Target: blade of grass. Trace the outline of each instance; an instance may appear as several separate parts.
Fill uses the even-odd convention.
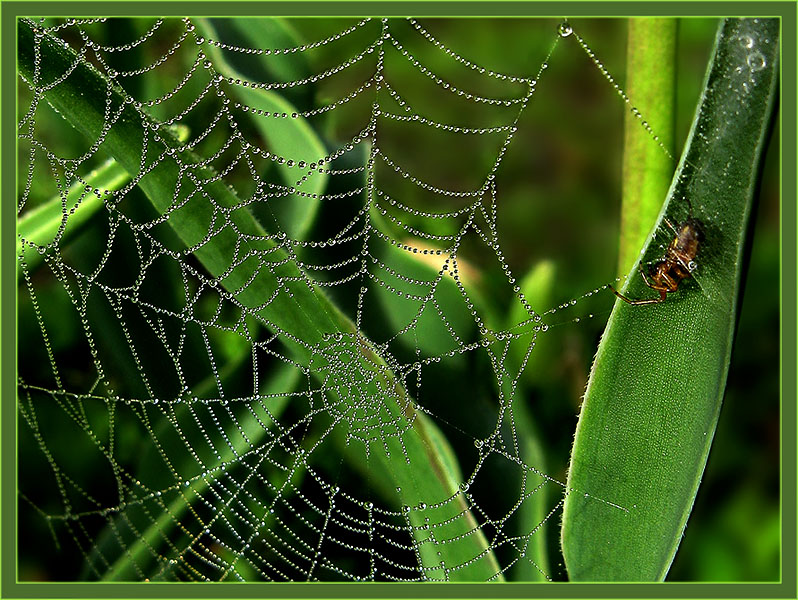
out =
[[[208,45],[207,50],[216,68],[225,76],[238,82],[229,89],[238,98],[249,113],[257,130],[266,142],[272,154],[287,160],[277,162],[276,166],[286,186],[280,190],[272,191],[277,195],[269,201],[278,206],[280,226],[292,239],[304,239],[312,226],[320,204],[319,196],[327,186],[328,174],[316,166],[317,162],[327,154],[324,144],[307,121],[287,99],[270,90],[256,87],[229,62],[222,51],[216,45]],[[233,19],[231,24],[238,29],[254,30],[250,34],[274,32],[272,28],[257,24],[271,19],[248,19],[246,25],[239,19]],[[204,36],[212,38],[217,37],[211,22],[205,19],[197,19],[197,28]],[[261,38],[257,45],[268,44],[268,39]],[[309,173],[313,173],[303,183],[302,178]]]
[[[85,183],[79,182],[72,185],[67,192],[65,202],[60,196],[55,196],[32,210],[27,212],[18,220],[17,255],[22,255],[22,260],[27,270],[32,271],[43,261],[43,255],[38,249],[56,242],[62,245],[79,230],[103,205],[103,200],[99,193],[120,190],[130,179],[130,174],[114,160],[110,158],[106,163],[85,177]],[[22,265],[18,263],[18,281],[21,277]]]
[[[122,189],[131,179],[131,174],[113,159],[109,159],[102,165],[87,175],[84,180],[73,184],[67,191],[65,200],[59,195],[53,197],[34,209],[25,213],[17,222],[17,255],[23,254],[23,261],[28,271],[33,272],[43,259],[40,249],[53,243],[64,244],[77,234],[81,229],[103,205],[102,195],[107,195]],[[179,141],[187,141],[189,133],[187,127],[180,126],[176,131]],[[18,266],[18,280],[21,275],[21,270]]]
[[[385,308],[384,312],[393,331],[402,331],[415,322],[411,332],[422,331],[423,335],[412,335],[408,333],[404,337],[409,346],[418,348],[426,356],[442,356],[457,348],[457,342],[451,334],[453,329],[461,339],[470,340],[476,327],[458,287],[449,271],[440,271],[448,256],[429,255],[427,263],[417,255],[390,244],[384,244],[380,258],[386,269],[379,271],[379,279],[386,284],[375,286],[375,293]],[[439,309],[446,314],[447,323],[443,322],[438,313]],[[436,290],[428,300],[421,300],[429,295],[434,284]],[[450,359],[456,362],[462,362],[462,354]],[[398,278],[392,271],[403,276]]]
[[[213,37],[218,41],[227,42],[231,45],[251,49],[266,49],[272,52],[256,53],[230,51],[224,54],[229,56],[240,64],[238,71],[281,82],[287,82],[305,79],[311,75],[311,70],[308,64],[307,52],[293,52],[281,51],[304,45],[305,41],[287,19],[276,17],[263,18],[241,17],[193,20],[194,23],[209,24],[219,35]]]
[[[19,68],[25,80],[46,91],[42,95],[72,126],[92,140],[103,138],[102,148],[127,169],[158,211],[168,216],[168,222],[189,250],[235,301],[253,311],[271,331],[281,334],[295,359],[318,374],[342,343],[365,382],[361,393],[380,400],[381,418],[377,434],[360,441],[367,455],[378,457],[380,471],[392,476],[416,542],[422,571],[426,577],[466,580],[487,580],[498,573],[498,562],[468,507],[467,486],[460,483],[441,450],[446,438],[414,406],[379,352],[298,268],[278,243],[266,233],[231,190],[200,163],[200,159],[168,132],[158,135],[159,127],[124,98],[120,91],[92,67],[77,59],[72,49],[34,28],[33,22],[22,19],[18,22]],[[242,255],[237,242],[242,231],[258,238],[257,252]],[[332,372],[331,389],[347,389],[349,369]],[[300,468],[316,449],[314,445],[298,463]],[[221,209],[229,222],[218,224]],[[363,398],[343,398],[343,402],[355,403]],[[433,531],[424,517],[439,525]],[[58,85],[48,88],[49,83],[61,79]],[[105,114],[115,116],[109,124]]]
[[[523,472],[523,493],[527,496],[519,508],[518,528],[516,532],[522,538],[517,543],[525,549],[524,555],[515,565],[512,571],[514,581],[546,581],[550,571],[547,538],[548,523],[546,519],[551,508],[550,501],[552,496],[547,479],[540,474],[549,473],[545,449],[534,414],[530,407],[541,390],[553,376],[551,353],[539,345],[543,338],[536,335],[534,328],[538,323],[530,318],[528,310],[519,302],[512,302],[502,327],[513,334],[527,333],[508,345],[506,364],[511,378],[523,365],[523,372],[519,378],[512,402],[512,417],[520,444],[519,450],[524,464],[534,468]],[[551,304],[552,287],[555,280],[555,266],[552,261],[543,260],[530,269],[520,281],[520,289],[528,305],[540,313]],[[505,397],[511,393],[512,389],[507,380],[504,386]]]
[[[552,507],[549,503],[551,496],[549,480],[540,474],[547,472],[546,453],[534,418],[527,404],[528,400],[523,394],[515,392],[522,397],[514,399],[513,410],[513,418],[521,445],[520,450],[524,465],[531,466],[535,470],[529,469],[525,470],[523,491],[525,498],[519,509],[521,529],[518,533],[522,538],[516,543],[525,549],[513,572],[513,581],[549,581],[550,563],[547,540],[547,531],[550,526],[547,516]]]
[[[522,380],[527,387],[549,385],[553,377],[554,368],[553,361],[554,353],[547,349],[545,336],[536,335],[534,327],[540,323],[531,320],[528,312],[520,302],[514,302],[507,317],[506,329],[514,333],[526,333],[528,337],[522,338],[534,345],[531,351],[528,344],[515,344],[510,347],[508,359],[516,370],[525,364]],[[540,314],[550,307],[556,270],[555,262],[544,260],[538,263],[521,279],[520,288],[528,304]]]
[[[225,468],[219,467],[192,479],[182,486],[175,484],[173,489],[157,496],[164,509],[135,542],[127,546],[104,574],[104,579],[110,581],[137,579],[136,567],[158,557],[152,554],[173,531],[180,526],[180,519],[193,503],[206,501],[203,497],[217,481],[226,477]],[[222,465],[245,455],[254,453],[258,456],[267,456],[271,450],[270,444],[277,443],[269,427],[281,416],[291,399],[291,393],[300,381],[300,372],[284,363],[270,375],[262,390],[263,395],[274,395],[269,402],[268,411],[258,408],[257,403],[252,403],[251,411],[225,433],[225,438],[232,441],[232,446],[222,447]],[[117,531],[116,527],[106,531],[105,538],[97,543],[96,552],[110,551],[116,541],[110,531]],[[182,474],[190,470],[193,465],[176,465],[177,472]],[[271,484],[278,488],[285,482],[272,479]],[[216,385],[210,377],[204,385],[208,387]],[[118,529],[125,530],[123,522]],[[264,441],[267,436],[271,438],[270,442]],[[154,461],[159,457],[147,457]],[[179,417],[175,415],[173,420],[178,421]],[[166,499],[160,500],[162,494]]]
[[[617,301],[600,343],[586,391],[572,451],[562,529],[562,545],[570,580],[654,581],[665,578],[685,528],[705,465],[720,411],[734,333],[746,230],[778,80],[779,26],[778,19],[727,19],[721,23],[703,94],[681,163],[655,230],[649,236],[645,255],[654,260],[663,254],[658,242],[668,243],[675,234],[662,225],[664,218],[681,222],[689,213],[688,199],[703,226],[705,239],[697,257],[698,270],[661,304],[636,307]],[[625,292],[631,298],[655,297],[632,268]]]

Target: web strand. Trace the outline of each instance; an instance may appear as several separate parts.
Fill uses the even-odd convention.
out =
[[[33,23],[38,54],[51,42],[69,50],[70,67],[52,80],[44,63],[25,79],[27,108],[19,119],[20,159],[27,164],[18,207],[20,221],[54,195],[62,207],[62,228],[50,239],[24,239],[19,261],[22,300],[39,336],[21,341],[19,412],[26,442],[19,468],[48,474],[44,484],[21,480],[21,497],[51,529],[58,549],[77,548],[84,571],[74,579],[229,581],[338,581],[501,580],[519,568],[547,576],[532,547],[561,506],[564,484],[528,461],[516,412],[522,371],[545,325],[522,293],[499,243],[497,174],[561,36],[552,28],[548,53],[531,73],[503,73],[457,53],[418,20],[363,19],[315,41],[261,48],[233,25],[212,20],[69,19]],[[81,142],[49,102],[79,76],[104,82],[100,133]],[[434,381],[470,367],[489,375],[490,409],[478,423],[446,408],[459,399],[440,399]],[[468,255],[476,251],[502,275],[502,291],[528,315],[522,324],[504,328],[486,318]],[[448,460],[447,434],[470,448],[437,488],[429,484],[432,468]],[[142,132],[134,165],[122,166],[113,149],[125,126]],[[436,164],[435,144],[457,154],[457,181]],[[327,118],[341,119],[349,138],[317,141]],[[503,472],[508,500],[494,501],[489,491]],[[547,496],[545,512],[530,522],[528,507]],[[126,26],[130,42],[116,43],[106,33]],[[91,209],[84,235],[71,225]],[[154,206],[150,197],[166,186],[167,202]],[[425,96],[415,85],[434,88]]]

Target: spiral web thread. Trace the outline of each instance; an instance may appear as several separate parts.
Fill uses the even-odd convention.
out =
[[[21,76],[19,220],[37,209],[44,188],[62,200],[61,228],[47,240],[23,239],[19,257],[20,311],[36,324],[40,335],[19,340],[20,509],[36,515],[60,555],[83,566],[74,579],[226,581],[399,581],[547,577],[534,551],[546,523],[561,505],[564,486],[538,469],[525,446],[516,392],[519,376],[546,324],[525,299],[503,257],[497,234],[497,170],[563,32],[552,30],[550,50],[534,77],[518,77],[485,69],[450,50],[417,20],[365,19],[317,41],[295,47],[264,48],[220,34],[201,20],[154,19],[128,44],[109,43],[99,32],[129,25],[124,19],[68,19],[36,23],[37,38],[54,35],[75,51],[73,65],[90,64],[107,79],[108,94],[101,132],[78,154],[63,149],[76,130],[38,125],[60,121],[46,101],[77,69],[52,82]],[[92,173],[108,166],[107,137],[123,114],[114,92],[149,123],[144,143],[168,148],[147,169],[111,189],[98,187]],[[498,263],[510,295],[528,312],[528,320],[508,329],[485,321],[459,252],[466,247]],[[315,156],[297,144],[296,154],[283,154],[264,132],[274,124],[305,121],[313,126],[347,109],[361,119],[349,141]],[[442,398],[425,390],[446,370],[472,369],[476,363],[489,365],[491,403],[478,430],[458,413],[469,411],[469,397]],[[355,326],[325,329],[278,317],[300,291],[323,290]],[[327,65],[294,79],[243,77],[224,69],[245,59],[290,61],[313,52],[327,54]],[[218,203],[213,191],[203,194],[210,211],[203,235],[188,246],[174,235],[186,210],[186,188],[206,191],[219,180],[237,199],[231,206]],[[418,448],[442,455],[433,435],[418,431],[441,431],[457,445],[460,472],[449,464],[447,483],[425,497],[428,472],[419,462]],[[154,210],[141,190],[145,179],[169,159],[181,167],[169,207]],[[81,244],[80,233],[68,237],[70,221],[100,198],[86,225],[105,245]],[[225,236],[227,270],[212,275],[198,257]],[[303,90],[328,83],[339,94],[322,104],[303,104]],[[276,282],[268,296],[245,300],[240,292],[263,276]],[[461,102],[461,122],[442,122],[436,102]],[[457,153],[457,179],[431,163],[439,153]],[[246,100],[261,92],[296,105],[290,112]],[[402,82],[410,71],[433,90],[425,96]],[[469,166],[469,156],[493,156],[487,170]],[[200,157],[206,178],[183,158],[189,151]],[[248,269],[246,281],[231,287],[229,276],[236,269]],[[251,213],[262,228],[246,230],[238,216]],[[360,49],[341,59],[340,43],[348,41]],[[318,238],[320,214],[334,232]],[[501,486],[509,502],[494,501],[494,486]],[[80,339],[64,348],[62,338]]]

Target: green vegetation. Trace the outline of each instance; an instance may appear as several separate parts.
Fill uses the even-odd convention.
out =
[[[779,236],[756,240],[749,277],[767,290],[739,317],[743,253],[771,108],[778,47],[769,21],[743,31],[735,20],[725,26],[675,181],[662,207],[671,161],[635,116],[621,137],[625,107],[573,38],[558,38],[554,21],[513,20],[436,20],[434,31],[455,51],[500,72],[533,74],[557,41],[496,176],[499,257],[488,244],[465,242],[443,275],[445,242],[408,240],[408,230],[428,228],[442,240],[459,235],[457,224],[415,216],[400,225],[371,206],[366,218],[378,234],[407,244],[370,243],[390,286],[370,286],[362,323],[349,308],[359,301],[325,271],[308,270],[319,250],[300,243],[334,237],[347,223],[341,215],[370,196],[371,175],[384,178],[367,143],[346,155],[352,175],[314,177],[299,187],[303,173],[367,128],[372,94],[310,120],[294,114],[336,101],[360,85],[373,65],[303,91],[227,85],[227,79],[293,81],[332,67],[329,56],[306,51],[273,57],[243,55],[204,45],[246,138],[295,164],[253,157],[248,167],[268,181],[269,202],[245,202],[259,192],[246,168],[217,177],[224,161],[206,162],[229,138],[213,129],[199,145],[186,146],[213,121],[213,105],[193,78],[174,96],[185,104],[202,97],[177,127],[158,125],[172,117],[171,79],[152,73],[124,80],[125,92],[168,100],[145,107],[126,103],[122,86],[76,58],[73,50],[19,21],[19,71],[40,89],[70,70],[70,76],[38,98],[20,83],[20,119],[35,97],[37,140],[67,156],[81,156],[98,137],[103,139],[68,189],[24,135],[20,141],[19,289],[20,527],[46,543],[20,547],[20,579],[201,579],[178,550],[205,525],[243,513],[262,530],[323,527],[313,508],[304,516],[275,509],[268,496],[322,507],[371,497],[375,502],[349,509],[359,519],[370,519],[375,505],[393,509],[413,534],[413,551],[427,578],[458,580],[658,580],[666,576],[694,501],[720,412],[737,318],[743,333],[768,337],[778,306],[772,280]],[[689,124],[701,82],[688,71],[708,54],[715,21],[635,22],[632,29],[658,26],[658,33],[630,34],[627,91],[668,150]],[[681,579],[774,578],[771,550],[778,535],[778,500],[757,480],[737,503],[710,495],[708,502],[725,510],[695,525],[699,568],[673,566]],[[683,222],[690,206],[707,227],[696,270],[664,304],[644,307],[616,303],[595,359],[574,442],[573,428],[596,344],[614,298],[604,287],[616,271],[619,238],[627,296],[656,297],[637,274],[641,238],[662,206],[641,258],[646,262],[660,259],[673,234],[662,221]],[[497,152],[482,152],[469,167],[467,141],[453,151],[445,132],[427,133],[379,120],[380,149],[422,179],[438,169],[453,189],[469,189],[491,166]],[[260,47],[295,47],[351,26],[352,20],[195,20],[197,35]],[[571,23],[623,86],[624,21],[575,21]],[[431,108],[439,122],[492,127],[507,121],[480,113],[478,103],[441,102]],[[240,541],[237,532],[213,548],[227,566],[220,580],[260,578],[264,575],[229,549]],[[429,82],[411,63],[385,58],[391,83],[422,97]],[[234,511],[218,495],[252,460],[266,483],[249,484]],[[136,47],[111,59],[119,72],[156,62],[163,48]],[[771,373],[770,357],[753,342],[739,349],[748,373]],[[346,58],[379,32],[376,21],[339,42]],[[711,542],[720,532],[751,542],[739,556],[726,556]],[[427,281],[437,281],[436,303],[420,312],[410,300]],[[544,316],[541,330],[508,285],[505,260],[528,304]],[[633,235],[622,234],[617,213],[622,148],[625,153],[623,219]],[[752,439],[744,460],[772,461],[773,450]],[[418,211],[433,210],[400,179],[401,199]],[[149,20],[128,19],[119,24],[133,40],[152,27]],[[422,64],[443,68],[444,54],[417,48]],[[464,67],[459,86],[475,90],[486,81]],[[451,332],[483,351],[456,354]],[[94,275],[88,290],[60,262]],[[750,35],[761,55],[739,54],[742,37]],[[767,527],[742,527],[751,514],[768,514]],[[491,81],[493,95],[519,93],[509,83]],[[294,418],[303,434],[272,433]],[[432,355],[419,377],[405,367]],[[730,459],[718,473],[740,474],[740,464]],[[196,273],[206,273],[219,287],[198,286]],[[390,346],[374,343],[386,329],[396,335]],[[178,72],[186,74],[192,61],[177,53]],[[433,208],[440,212],[460,207],[455,197]],[[767,232],[779,218],[765,213],[760,228]],[[368,578],[353,557],[344,569]],[[136,290],[132,304],[110,290]],[[516,451],[523,466],[496,458]],[[298,242],[289,252],[274,230]],[[676,38],[690,60],[672,56]],[[91,35],[109,36],[107,24],[96,24]],[[569,491],[559,532],[563,483]],[[750,79],[733,80],[741,63]],[[106,130],[108,110],[120,117]],[[78,527],[60,515],[77,513]],[[506,522],[485,522],[512,511]],[[524,335],[505,341],[503,331]]]

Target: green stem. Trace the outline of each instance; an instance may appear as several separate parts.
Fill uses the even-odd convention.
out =
[[[627,273],[637,258],[640,250],[657,218],[668,189],[675,164],[673,159],[675,116],[675,67],[677,20],[672,18],[633,18],[629,20],[628,33],[626,91],[637,112],[628,111],[625,116],[625,131],[623,165],[623,180],[620,241],[618,268],[619,276]],[[640,121],[648,122],[660,144],[652,143],[652,135]]]

